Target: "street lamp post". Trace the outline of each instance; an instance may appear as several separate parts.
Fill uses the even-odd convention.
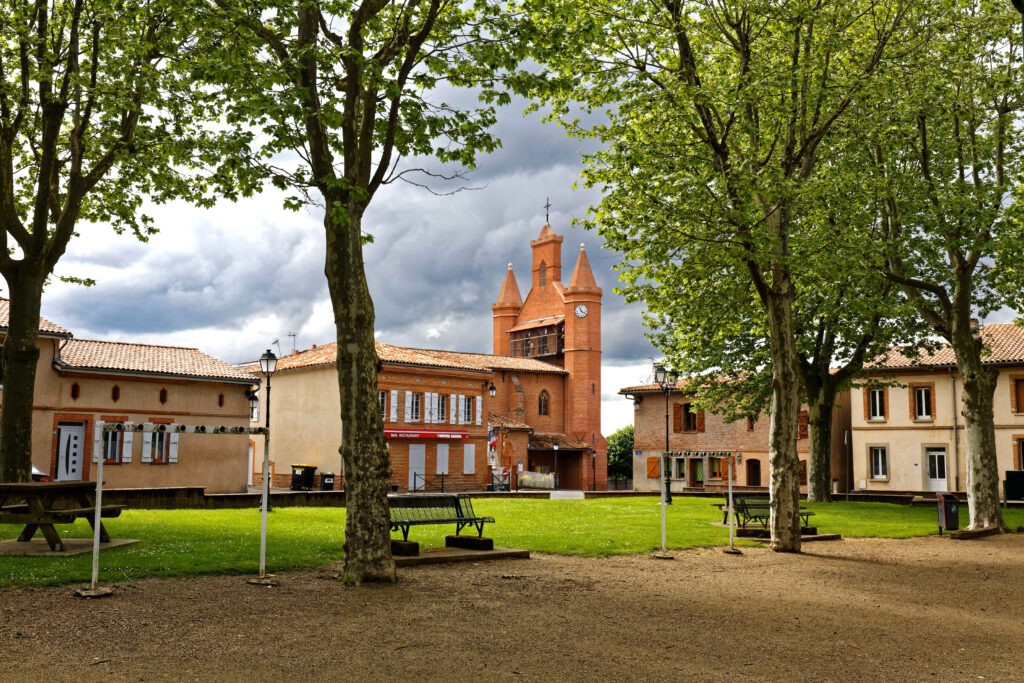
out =
[[[270,408],[270,385],[271,375],[276,371],[277,359],[269,348],[259,359],[261,370],[266,378],[267,383],[265,412],[266,416],[266,432],[264,436],[265,445],[263,467],[263,485],[261,511],[260,571],[260,579],[264,579],[265,573],[267,514],[269,507],[269,497],[270,481],[269,470]]]
[[[668,454],[670,450],[669,435],[669,400],[671,393],[674,389],[678,380],[678,373],[673,370],[667,370],[662,364],[655,364],[654,370],[655,380],[665,395],[665,451],[663,464],[664,482],[664,503],[672,505],[672,497],[670,488],[671,466],[671,461]]]

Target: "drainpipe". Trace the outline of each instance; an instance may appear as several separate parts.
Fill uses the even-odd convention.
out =
[[[953,425],[953,460],[954,482],[954,491],[960,491],[959,464],[958,422],[957,419],[957,408],[955,378],[952,367],[949,371],[951,387],[952,427]]]

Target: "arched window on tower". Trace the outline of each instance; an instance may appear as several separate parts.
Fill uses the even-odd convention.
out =
[[[540,265],[539,272],[539,286],[543,288],[546,284],[546,262],[542,261]]]
[[[545,391],[541,391],[538,400],[538,415],[549,415],[549,394]]]

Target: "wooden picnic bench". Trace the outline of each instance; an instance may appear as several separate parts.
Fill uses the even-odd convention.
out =
[[[456,536],[466,527],[472,525],[478,530],[478,536],[482,537],[484,523],[495,523],[492,516],[479,516],[474,513],[471,501],[468,496],[457,494],[394,494],[388,496],[390,508],[390,527],[392,531],[401,529],[404,541],[408,541],[408,534],[412,526],[456,524]]]
[[[768,529],[771,511],[769,499],[765,497],[749,497],[742,496],[734,498],[733,506],[741,528],[745,528],[749,522],[758,522],[763,528]],[[798,513],[804,527],[809,526],[809,517],[816,514],[800,506]]]
[[[25,524],[16,541],[29,543],[38,531],[42,533],[52,551],[63,551],[65,546],[53,525],[74,523],[78,518],[86,518],[94,528],[96,510],[94,502],[95,484],[88,482],[22,482],[18,483],[0,483],[0,524]],[[102,518],[118,517],[125,506],[121,505],[103,505],[100,512]],[[100,526],[100,541],[107,544],[111,540],[101,521]]]

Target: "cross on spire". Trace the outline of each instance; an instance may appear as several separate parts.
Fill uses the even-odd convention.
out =
[[[549,210],[551,206],[549,197],[547,197],[546,200],[546,204],[544,205],[546,210],[546,223],[549,223]]]

